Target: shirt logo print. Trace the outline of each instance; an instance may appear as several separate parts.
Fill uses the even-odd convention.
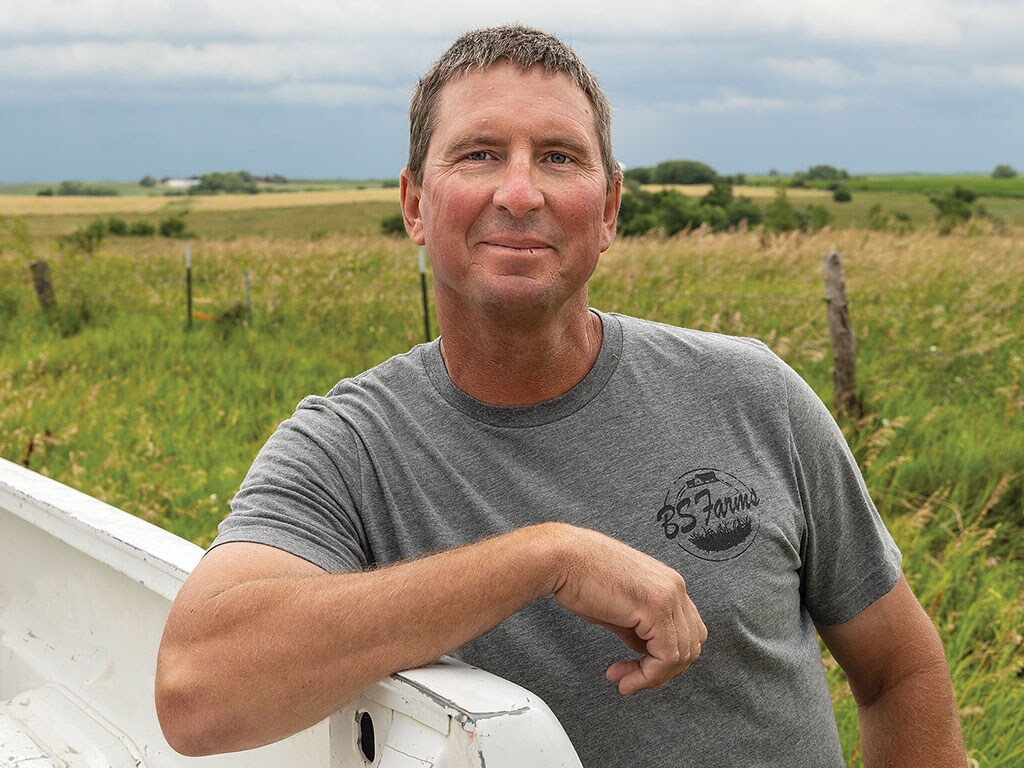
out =
[[[656,518],[666,539],[674,543],[690,554],[703,560],[716,561],[730,560],[740,556],[750,547],[757,535],[760,523],[758,512],[760,501],[756,490],[729,473],[719,469],[701,468],[689,471],[673,482],[667,491]]]

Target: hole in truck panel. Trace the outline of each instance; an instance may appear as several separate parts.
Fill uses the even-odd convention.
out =
[[[372,716],[367,712],[362,712],[359,718],[359,731],[358,746],[365,761],[372,763],[375,759],[375,736]]]

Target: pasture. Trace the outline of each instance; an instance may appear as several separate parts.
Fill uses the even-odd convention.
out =
[[[93,255],[56,249],[52,240],[98,215],[152,216],[179,202],[162,198],[0,198],[0,214],[21,214],[32,232],[32,254],[8,248],[0,252],[0,455],[60,480],[203,545],[208,543],[259,446],[305,394],[326,392],[340,377],[352,375],[423,340],[416,251],[406,240],[378,235],[380,218],[398,210],[396,189],[196,199],[187,216],[196,239],[106,238]],[[1024,764],[1024,545],[1024,236],[1019,229],[968,226],[941,237],[922,214],[920,226],[909,234],[865,231],[852,219],[815,235],[693,232],[672,238],[619,239],[603,258],[592,282],[591,303],[597,307],[690,327],[761,338],[801,373],[827,403],[831,402],[831,351],[823,303],[821,254],[836,248],[844,258],[865,416],[839,419],[882,514],[904,552],[904,570],[945,642],[970,757],[976,766],[1007,768]],[[825,656],[848,764],[859,765],[855,704],[839,669]],[[40,312],[28,273],[29,258],[45,258],[51,265],[59,307],[51,318]],[[185,328],[183,252],[191,244],[196,308],[218,319]],[[243,270],[251,274],[252,319],[244,311]]]

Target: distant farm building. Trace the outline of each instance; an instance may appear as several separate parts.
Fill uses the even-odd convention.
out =
[[[164,186],[169,189],[187,189],[197,185],[201,182],[199,178],[168,178],[161,180]]]

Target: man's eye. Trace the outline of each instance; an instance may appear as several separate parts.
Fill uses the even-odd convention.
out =
[[[563,153],[555,152],[549,156],[550,161],[554,164],[567,164],[571,162],[571,158],[567,155]]]
[[[467,159],[475,161],[482,161],[488,159],[490,155],[487,151],[483,150],[479,150],[469,153],[466,157]]]

